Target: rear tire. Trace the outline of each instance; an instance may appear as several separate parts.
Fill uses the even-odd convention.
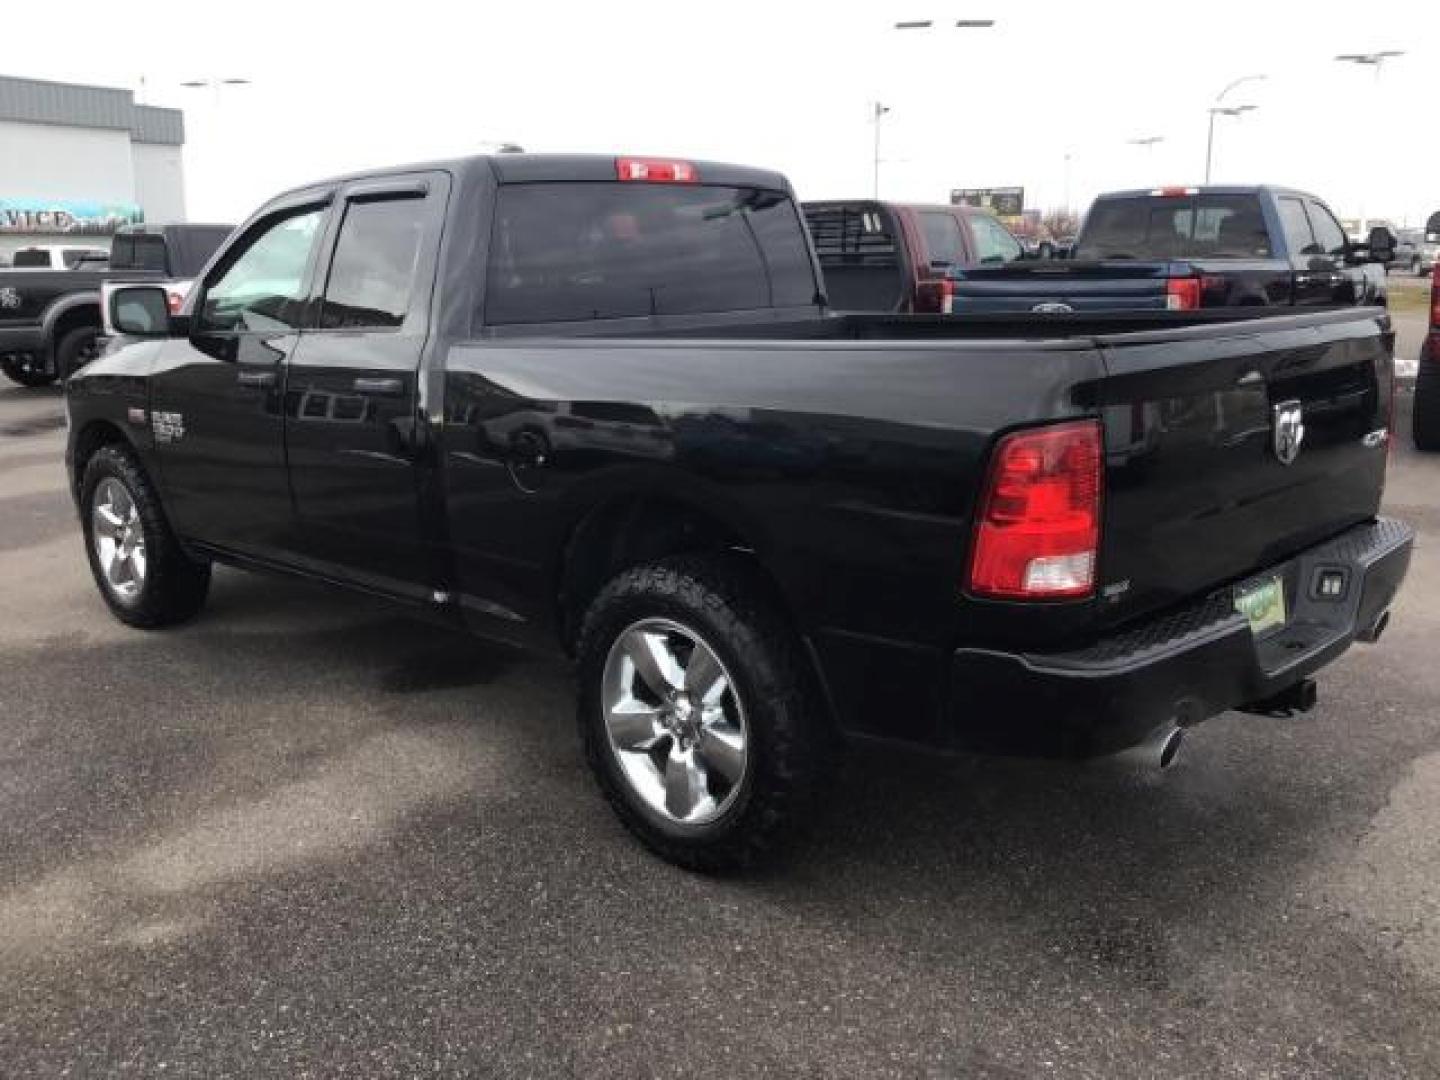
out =
[[[56,348],[55,368],[59,378],[63,380],[70,378],[73,374],[98,356],[98,346],[99,328],[94,326],[82,326],[68,331],[60,340]]]
[[[0,356],[0,369],[7,378],[20,385],[31,388],[38,388],[54,382],[57,376],[53,372],[46,370],[42,356],[38,354],[15,354]]]
[[[1416,378],[1412,419],[1412,432],[1414,444],[1419,451],[1440,451],[1440,356],[1422,356]]]
[[[127,447],[106,444],[85,463],[80,500],[82,526],[91,570],[103,599],[118,620],[138,628],[157,628],[176,624],[192,618],[204,605],[210,581],[210,564],[194,562],[185,555],[165,517],[156,490],[133,453]]]
[[[587,759],[604,796],[627,829],[660,857],[690,870],[723,871],[751,864],[775,844],[801,814],[833,762],[833,738],[819,711],[812,679],[798,640],[746,566],[725,558],[681,557],[627,570],[604,587],[586,614],[579,643],[579,728]]]

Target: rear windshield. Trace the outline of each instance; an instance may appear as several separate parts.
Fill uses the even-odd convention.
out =
[[[1077,259],[1117,259],[1160,260],[1194,258],[1253,258],[1270,256],[1271,247],[1259,199],[1252,195],[1211,195],[1186,198],[1147,196],[1098,200],[1092,207],[1073,255]]]
[[[168,272],[164,239],[157,235],[138,235],[117,236],[112,247],[111,268],[117,270],[135,270]]]
[[[825,270],[843,266],[891,267],[898,264],[899,253],[889,222],[889,216],[878,207],[862,206],[808,206],[804,208],[805,220],[811,234],[818,259]]]
[[[794,203],[783,193],[751,188],[699,185],[593,183],[538,183],[502,186],[498,192],[488,275],[485,321],[490,324],[538,323],[717,312],[810,305],[818,292],[804,234]]]
[[[167,234],[169,249],[169,273],[181,278],[191,278],[197,276],[215,252],[232,232],[231,226],[187,225],[170,230]]]

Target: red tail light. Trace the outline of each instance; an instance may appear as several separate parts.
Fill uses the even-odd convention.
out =
[[[948,315],[953,313],[954,299],[954,282],[947,277],[941,281],[941,312]]]
[[[656,182],[661,183],[697,183],[699,178],[696,168],[692,163],[674,160],[647,158],[618,158],[616,162],[617,178],[622,181]]]
[[[1100,422],[1083,420],[1004,436],[995,450],[976,522],[968,585],[973,594],[1008,599],[1080,598],[1093,594],[1100,529],[1103,452]]]
[[[1166,285],[1166,310],[1197,310],[1201,307],[1202,287],[1202,280],[1198,277],[1168,278]]]
[[[1440,330],[1440,260],[1437,261],[1432,271],[1432,290],[1430,316],[1431,330]]]
[[[170,315],[178,315],[184,303],[184,296],[180,293],[167,290],[167,304]]]

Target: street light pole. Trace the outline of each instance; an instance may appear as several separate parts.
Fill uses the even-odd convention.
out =
[[[222,79],[198,79],[185,81],[179,84],[184,88],[193,89],[200,89],[208,87],[213,89],[216,104],[219,105],[221,86],[235,86],[250,85],[250,80],[246,78],[224,78]]]
[[[1147,155],[1147,162],[1153,161],[1153,153],[1155,145],[1165,140],[1165,136],[1155,135],[1138,137],[1127,140],[1128,144],[1145,148]]]
[[[1215,119],[1217,112],[1226,115],[1238,115],[1242,112],[1251,110],[1255,106],[1244,106],[1229,112],[1222,108],[1225,97],[1236,88],[1246,83],[1265,80],[1268,76],[1264,74],[1251,74],[1234,80],[1223,88],[1216,96],[1209,111],[1209,121],[1204,178],[1206,184],[1209,184],[1211,177],[1215,126]]]
[[[1248,104],[1234,107],[1212,106],[1209,111],[1210,117],[1209,137],[1207,141],[1207,150],[1204,182],[1208,185],[1211,180],[1211,168],[1216,115],[1221,116],[1239,117],[1259,107]]]
[[[1370,66],[1374,69],[1377,100],[1379,96],[1380,80],[1383,66],[1386,61],[1406,55],[1403,50],[1383,50],[1369,53],[1340,54],[1333,58],[1338,62],[1353,63],[1359,66]],[[1362,228],[1367,222],[1363,196],[1359,207]]]
[[[873,119],[874,129],[873,168],[873,190],[875,199],[879,197],[880,143],[881,117],[890,111],[889,107],[883,105],[877,101],[874,105]],[[935,27],[934,19],[909,19],[897,21],[893,24],[893,29],[901,31],[927,31]],[[953,28],[963,30],[990,29],[995,27],[995,20],[987,18],[961,18],[954,21]]]
[[[878,200],[879,196],[881,151],[881,121],[884,115],[890,111],[888,107],[877,101],[873,105],[873,172],[872,193],[874,198]]]

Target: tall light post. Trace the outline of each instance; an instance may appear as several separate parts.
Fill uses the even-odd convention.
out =
[[[1374,105],[1378,106],[1379,88],[1383,66],[1388,61],[1405,55],[1404,50],[1384,50],[1366,53],[1341,54],[1334,57],[1335,62],[1352,63],[1360,67],[1370,66],[1374,70],[1377,101]],[[1359,206],[1362,230],[1367,223],[1365,211],[1365,200],[1362,195]]]
[[[1256,110],[1258,106],[1247,104],[1238,106],[1212,106],[1209,110],[1210,115],[1204,181],[1208,185],[1211,181],[1214,138],[1216,116],[1240,117],[1248,112]]]
[[[873,195],[878,199],[879,191],[881,118],[892,110],[876,100],[873,106],[872,121],[874,126],[873,141]],[[896,21],[893,25],[893,29],[899,31],[927,31],[935,28],[935,21],[931,19],[911,19]],[[953,28],[964,30],[989,29],[995,27],[995,20],[986,18],[962,18],[954,21]]]
[[[881,120],[891,109],[877,100],[873,105],[873,170],[872,193],[873,197],[878,200],[879,195],[881,152]]]
[[[251,84],[251,80],[244,78],[233,77],[231,78],[213,78],[189,80],[179,83],[183,87],[189,89],[196,89],[213,88],[216,103],[219,104],[221,88],[227,86],[242,86]]]
[[[1146,152],[1147,171],[1153,181],[1153,169],[1152,171],[1154,147],[1165,140],[1165,136],[1157,135],[1150,135],[1131,138],[1126,141],[1128,145],[1144,148]]]
[[[221,127],[224,114],[224,91],[252,85],[250,80],[241,76],[198,78],[184,81],[179,84],[184,89],[197,91],[212,90],[213,98],[204,123],[197,125],[194,135],[198,137],[185,149],[191,175],[201,181],[200,188],[220,187],[219,179],[233,172],[229,167],[229,145],[233,141]],[[223,220],[233,215],[233,209],[218,217]]]
[[[1375,79],[1378,85],[1384,63],[1389,60],[1405,55],[1404,50],[1386,50],[1368,53],[1342,54],[1334,57],[1335,61],[1352,63],[1362,66],[1370,66],[1374,68]]]
[[[1227,108],[1222,105],[1227,95],[1238,87],[1247,83],[1266,80],[1268,76],[1264,74],[1251,74],[1235,79],[1224,87],[1216,96],[1209,110],[1209,121],[1204,178],[1207,185],[1211,178],[1215,125],[1216,115],[1238,116],[1257,107],[1250,105]]]

